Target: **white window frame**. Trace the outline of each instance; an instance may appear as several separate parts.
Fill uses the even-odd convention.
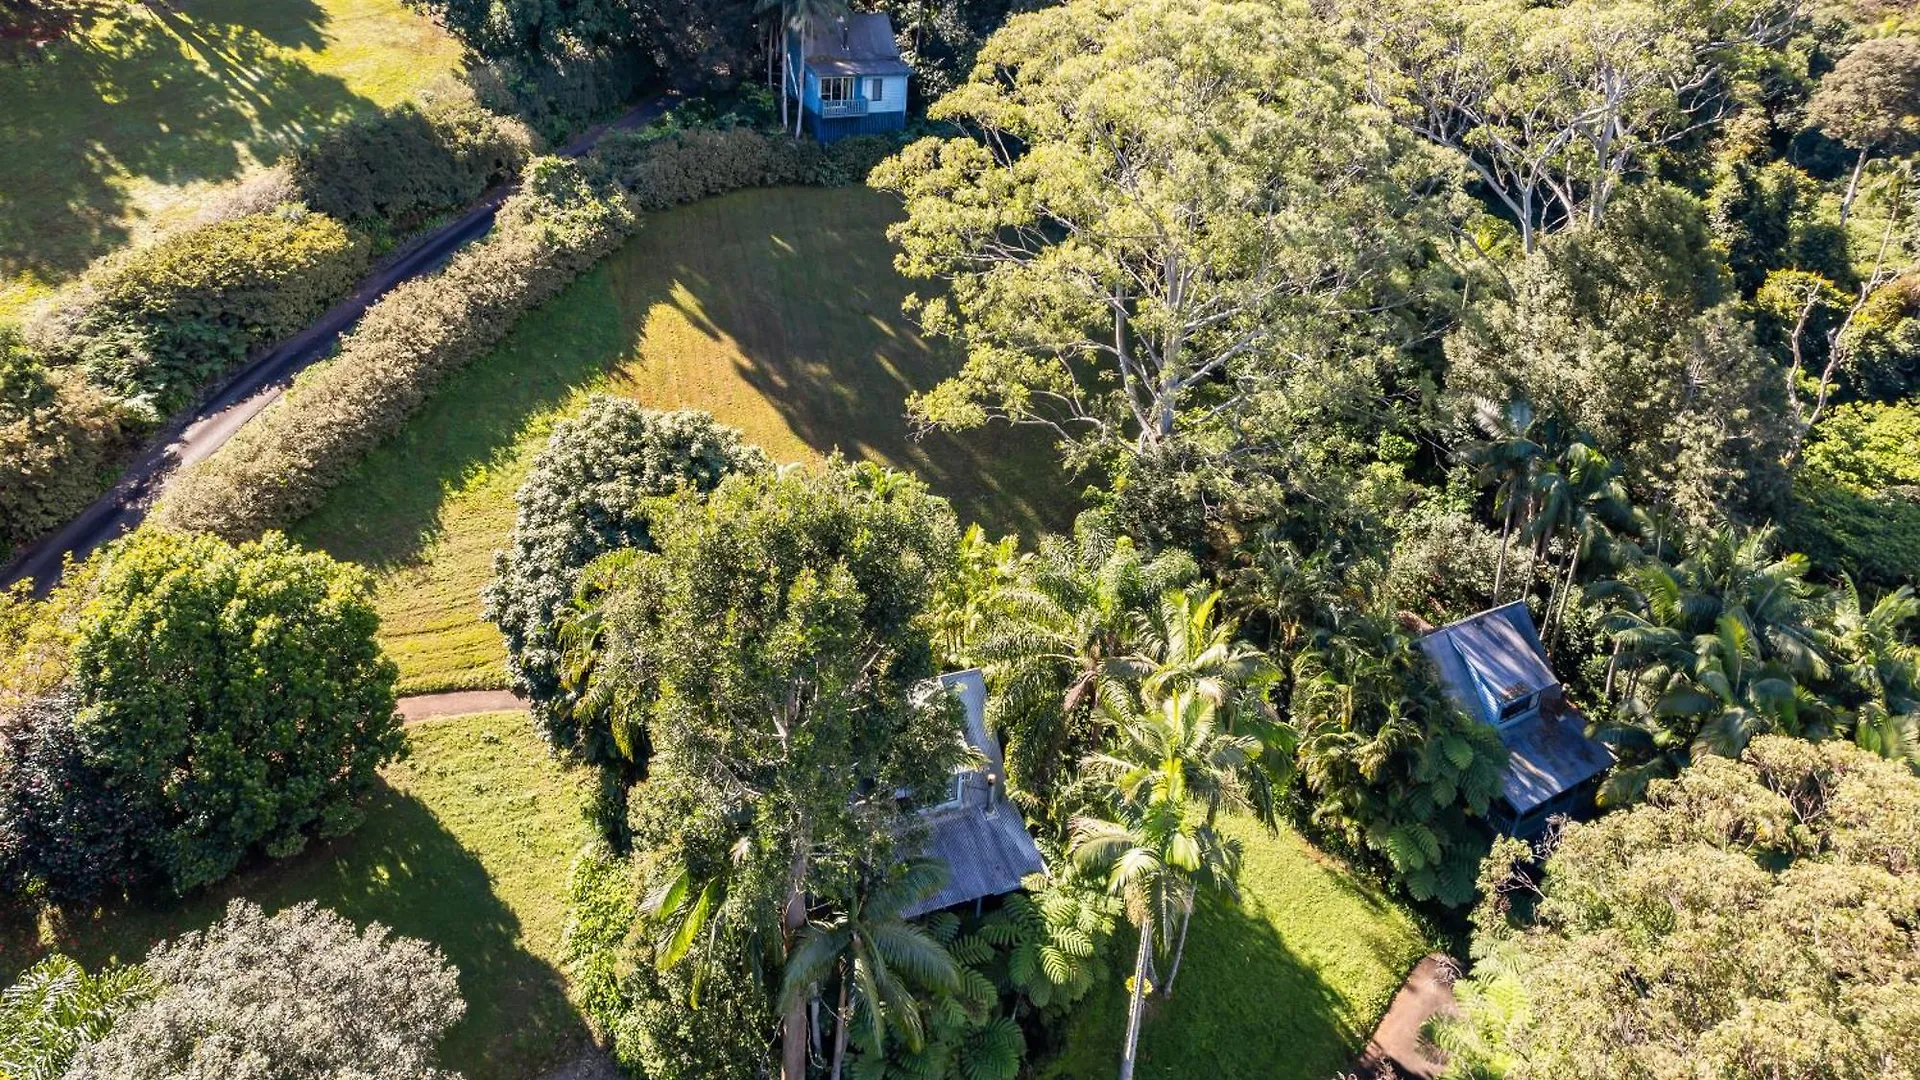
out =
[[[869,78],[867,100],[878,103],[885,101],[884,92],[885,81],[882,77]]]
[[[854,76],[822,76],[818,78],[819,86],[819,96],[822,104],[837,104],[855,100]],[[837,90],[843,88],[845,93],[841,96],[830,95],[829,86]]]

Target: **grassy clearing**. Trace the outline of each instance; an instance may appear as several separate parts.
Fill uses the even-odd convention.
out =
[[[1246,845],[1241,905],[1207,899],[1196,914],[1172,999],[1152,1003],[1142,1033],[1137,1076],[1144,1080],[1187,1078],[1287,1080],[1326,1080],[1351,1064],[1409,970],[1430,945],[1407,912],[1323,856],[1288,828],[1271,837],[1249,820],[1236,817],[1226,828]],[[1116,1071],[1124,1038],[1127,1002],[1125,986],[1118,980],[1093,994],[1076,1012],[1063,1054],[1044,1073],[1052,1080],[1102,1080]],[[1131,942],[1120,944],[1131,957]]]
[[[504,686],[503,656],[496,632],[479,618],[478,594],[513,523],[513,493],[552,426],[596,389],[623,394],[656,408],[696,407],[740,428],[777,460],[816,459],[835,450],[917,472],[953,503],[962,520],[979,520],[996,533],[1032,534],[1069,523],[1076,501],[1046,442],[1002,429],[914,440],[903,412],[907,393],[930,386],[956,365],[951,353],[922,339],[899,308],[910,284],[895,274],[883,228],[897,212],[890,197],[857,188],[745,191],[652,216],[635,239],[551,303],[526,319],[498,351],[448,381],[402,435],[375,452],[333,499],[295,530],[303,541],[374,568],[380,576],[384,645],[401,667],[404,692]]]
[[[459,64],[458,43],[398,0],[173,0],[169,3],[127,3],[79,39],[55,44],[27,64],[0,64],[0,183],[0,318],[15,315],[98,256],[191,217],[212,188],[274,158],[310,134],[355,114],[400,101]]]
[[[563,887],[572,859],[590,834],[580,815],[582,776],[552,761],[521,712],[446,718],[410,727],[412,757],[391,767],[365,824],[349,837],[237,876],[203,894],[159,908],[121,908],[44,920],[39,927],[0,924],[0,986],[49,948],[75,956],[91,967],[109,960],[138,961],[157,940],[211,924],[235,896],[252,899],[270,911],[309,899],[363,924],[374,921],[438,945],[459,969],[468,1012],[445,1044],[443,1062],[473,1080],[521,1080],[576,1054],[588,1038],[583,1022],[568,1001],[554,963],[565,918]]]

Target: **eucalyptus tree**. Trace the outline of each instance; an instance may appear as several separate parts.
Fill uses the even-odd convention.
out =
[[[1367,55],[1367,93],[1410,131],[1458,154],[1519,232],[1523,252],[1534,252],[1544,234],[1578,223],[1597,226],[1630,176],[1648,166],[1654,154],[1717,120],[1730,105],[1725,76],[1749,47],[1778,40],[1798,19],[1794,6],[1762,0],[1707,4],[1588,0],[1542,5],[1516,0],[1481,0],[1439,5],[1413,0],[1356,1],[1342,5]]]
[[[961,429],[996,421],[1044,427],[1076,464],[1157,459],[1178,445],[1210,458],[1264,443],[1263,411],[1322,387],[1324,368],[1365,352],[1393,320],[1376,317],[1398,302],[1397,284],[1451,175],[1373,110],[1354,106],[1353,63],[1305,4],[1174,0],[1074,0],[1010,18],[986,43],[969,79],[930,108],[930,117],[966,128],[962,137],[921,139],[876,170],[872,182],[905,198],[906,219],[890,228],[904,274],[946,284],[912,305],[928,331],[962,340],[968,354],[959,372],[909,403],[920,424]]]
[[[1844,226],[1859,189],[1859,181],[1869,156],[1876,151],[1900,152],[1920,143],[1920,38],[1899,34],[1860,41],[1822,80],[1807,104],[1807,121],[1858,153],[1840,207],[1840,221]]]

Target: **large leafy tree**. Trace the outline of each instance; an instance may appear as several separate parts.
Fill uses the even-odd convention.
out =
[[[698,916],[683,932],[691,940],[713,918],[723,919],[734,942],[718,944],[726,979],[772,998],[780,970],[818,906],[845,903],[869,868],[888,865],[908,818],[894,792],[934,790],[961,752],[957,712],[947,698],[926,698],[920,688],[935,672],[927,615],[936,588],[952,566],[958,535],[950,510],[911,478],[874,467],[835,462],[822,467],[728,477],[705,502],[684,494],[653,524],[656,551],[633,558],[604,638],[617,643],[604,678],[648,727],[655,749],[647,783],[638,788],[632,815],[636,840],[664,879],[689,878],[672,910]],[[784,1008],[780,1028],[784,1076],[803,1080],[808,1037],[805,996]],[[725,873],[725,888],[699,887]]]
[[[657,412],[612,395],[595,395],[576,416],[559,423],[516,494],[516,517],[508,548],[495,554],[495,576],[482,592],[483,615],[501,629],[515,688],[530,699],[536,723],[557,747],[580,750],[596,761],[622,752],[606,731],[576,723],[576,695],[563,685],[559,625],[586,565],[608,550],[650,546],[651,501],[683,489],[704,494],[734,471],[760,471],[771,467],[765,454],[707,413],[688,410]]]
[[[1858,153],[1841,206],[1841,223],[1845,221],[1857,194],[1866,161],[1873,152],[1900,152],[1920,141],[1920,38],[1904,35],[1870,38],[1854,47],[1822,80],[1807,104],[1807,120]]]
[[[1728,108],[1727,71],[1740,66],[1748,46],[1775,40],[1793,23],[1793,7],[1759,0],[1720,4],[1579,0],[1538,5],[1516,0],[1481,0],[1437,5],[1411,0],[1343,4],[1365,46],[1369,94],[1412,131],[1459,154],[1480,180],[1480,189],[1518,229],[1523,251],[1533,252],[1547,233],[1577,223],[1600,224],[1612,200],[1661,148],[1686,138]]]
[[[1677,188],[1642,184],[1618,195],[1603,224],[1580,226],[1550,238],[1507,272],[1508,287],[1488,294],[1447,338],[1447,388],[1466,412],[1477,401],[1524,397],[1537,409],[1590,436],[1597,449],[1623,467],[1636,504],[1684,513],[1690,523],[1704,528],[1725,513],[1766,512],[1785,495],[1781,453],[1788,442],[1783,380],[1734,304],[1725,263],[1716,250],[1699,201]]]
[[[74,1080],[115,1080],[133,1076],[170,1080],[218,1076],[272,1077],[276,1080],[459,1080],[459,1074],[437,1068],[439,1042],[465,1013],[456,971],[431,943],[394,935],[378,922],[361,929],[341,916],[306,901],[269,916],[249,901],[236,900],[214,926],[156,946],[142,967],[153,987],[149,998],[118,1015],[107,1033],[78,1052],[65,1076]]]
[[[273,535],[235,547],[210,536],[142,529],[104,554],[72,639],[70,682],[79,707],[74,720],[88,764],[134,813],[155,824],[149,856],[177,891],[220,880],[253,850],[284,857],[301,849],[309,835],[338,836],[360,822],[360,802],[374,788],[377,768],[401,753],[404,738],[394,708],[395,669],[375,640],[378,622],[366,573]]]
[[[1742,759],[1706,758],[1674,780],[1654,783],[1645,804],[1565,829],[1537,879],[1513,876],[1509,869],[1534,857],[1522,844],[1502,847],[1483,875],[1489,893],[1476,917],[1474,975],[1460,984],[1466,1021],[1436,1033],[1451,1055],[1449,1076],[1590,1079],[1630,1076],[1658,1080],[1711,1076],[1735,1080],[1858,1080],[1920,1073],[1920,968],[1911,919],[1920,890],[1920,782],[1908,770],[1836,741],[1817,743],[1770,735],[1754,741]]]
[[[923,423],[963,429],[994,420],[1047,427],[1074,462],[1158,460],[1179,444],[1210,455],[1263,443],[1269,432],[1247,429],[1279,399],[1323,387],[1325,361],[1340,362],[1392,322],[1369,312],[1387,301],[1417,239],[1408,224],[1422,215],[1445,170],[1418,156],[1375,111],[1355,105],[1349,60],[1304,5],[1182,0],[1078,0],[1014,17],[987,42],[970,79],[931,107],[930,116],[969,128],[964,137],[922,139],[874,172],[873,183],[903,195],[908,217],[890,230],[903,272],[947,285],[913,305],[929,330],[964,340],[968,357],[960,372],[910,404]]]

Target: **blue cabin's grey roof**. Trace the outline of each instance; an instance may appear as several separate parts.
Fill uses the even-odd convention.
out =
[[[939,891],[906,908],[904,915],[913,917],[991,896],[998,896],[1018,890],[1027,876],[1045,871],[1045,863],[1018,810],[1005,800],[1002,760],[998,745],[986,729],[984,718],[986,690],[983,674],[977,668],[940,676],[940,685],[956,694],[963,706],[967,743],[987,760],[986,768],[966,771],[958,779],[958,799],[922,813],[929,832],[924,854],[942,859],[948,867],[947,881]]]
[[[1587,737],[1579,714],[1559,708],[1560,684],[1549,668],[1543,646],[1523,602],[1518,601],[1465,618],[1423,636],[1420,645],[1436,667],[1442,685],[1455,703],[1470,716],[1495,727],[1510,754],[1502,795],[1515,812],[1522,815],[1599,774],[1613,763],[1607,748]],[[1500,708],[1528,694],[1540,694],[1545,708],[1502,726]]]
[[[813,19],[805,32],[806,65],[818,75],[908,75],[912,69],[900,57],[889,17],[884,13],[847,14],[844,19]]]

